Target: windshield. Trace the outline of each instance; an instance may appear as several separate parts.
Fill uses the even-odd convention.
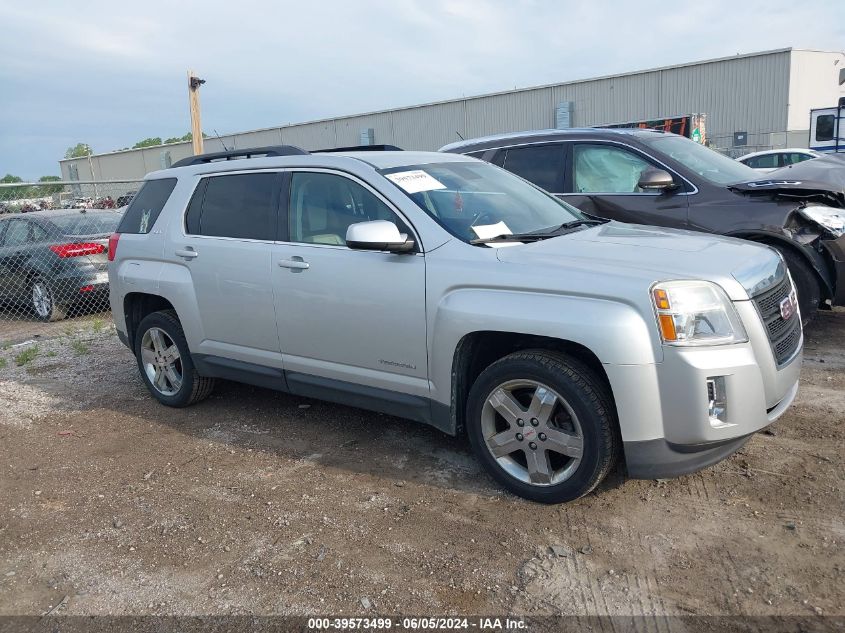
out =
[[[399,187],[421,208],[449,232],[465,242],[507,234],[518,234],[551,231],[568,222],[587,219],[576,209],[504,170],[483,162],[449,162],[385,169],[380,172]]]
[[[59,229],[62,234],[70,236],[82,236],[108,234],[114,232],[121,217],[120,214],[113,212],[93,212],[89,211],[84,213],[54,217],[50,219]]]
[[[709,182],[719,185],[725,185],[754,180],[759,180],[759,174],[749,167],[689,139],[676,135],[668,135],[645,140],[650,146],[677,161]]]

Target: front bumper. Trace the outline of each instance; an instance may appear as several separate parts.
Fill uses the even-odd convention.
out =
[[[691,472],[715,463],[735,452],[755,433],[768,426],[784,413],[796,397],[803,355],[802,340],[793,356],[778,367],[776,363],[768,334],[753,303],[749,301],[739,301],[734,304],[746,328],[749,340],[740,344],[699,348],[665,347],[663,361],[650,365],[604,365],[616,402],[629,476],[636,478],[672,477]],[[710,418],[708,384],[709,379],[718,379],[722,385],[726,403],[724,415],[719,420]]]
[[[623,443],[628,476],[635,479],[656,479],[677,477],[697,471],[722,461],[739,450],[747,443],[754,433],[724,440],[697,444],[675,444],[663,439],[658,439]],[[779,417],[793,402],[798,392],[797,382],[786,398],[768,413],[767,417],[773,421]]]

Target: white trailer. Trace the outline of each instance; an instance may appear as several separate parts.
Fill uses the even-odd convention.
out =
[[[845,98],[841,98],[837,106],[826,108],[814,109],[810,111],[810,127],[808,148],[819,152],[834,153],[845,152]]]

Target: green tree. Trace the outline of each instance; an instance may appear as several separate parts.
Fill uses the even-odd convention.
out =
[[[79,143],[72,147],[68,148],[65,154],[66,159],[90,156],[93,152],[89,144],[83,143]]]
[[[160,145],[163,143],[161,137],[151,137],[142,140],[133,145],[131,149],[135,149],[149,147]]]
[[[29,197],[29,187],[23,186],[21,187],[0,187],[0,201],[7,200],[14,200]],[[7,174],[0,180],[0,184],[11,184],[23,182],[23,178],[9,174]]]
[[[172,137],[168,138],[163,142],[166,144],[172,143],[187,142],[192,141],[192,134],[193,133],[189,132],[181,137]],[[203,138],[208,138],[207,134],[203,132],[202,134]]]
[[[63,189],[63,185],[44,185],[42,186],[36,187],[39,196],[46,196],[61,192]],[[61,181],[61,177],[57,176],[42,176],[38,181],[42,183],[56,182]]]

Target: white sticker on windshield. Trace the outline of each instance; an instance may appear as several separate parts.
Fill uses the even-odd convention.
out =
[[[398,172],[386,175],[387,178],[399,186],[408,193],[415,193],[446,188],[446,186],[422,170],[414,170],[410,171]]]
[[[503,221],[501,221],[495,224],[474,226],[471,227],[479,239],[487,239],[498,236],[512,234],[512,232]]]

